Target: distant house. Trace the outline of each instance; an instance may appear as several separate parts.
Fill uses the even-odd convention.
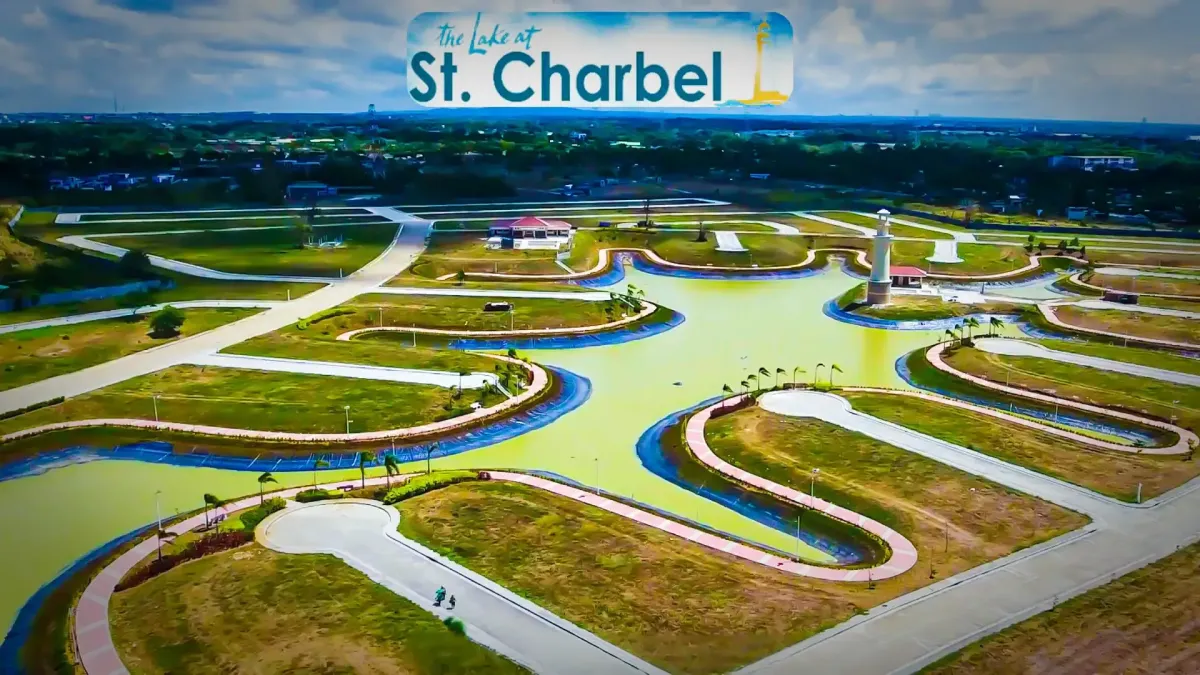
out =
[[[305,181],[289,184],[286,189],[286,193],[289,200],[308,201],[330,196],[335,196],[338,189],[319,182]]]
[[[168,173],[153,175],[153,183],[157,185],[169,185],[178,182],[178,178],[174,174]]]
[[[922,288],[923,279],[927,277],[927,273],[919,268],[910,266],[892,266],[888,268],[893,288]]]
[[[1081,170],[1089,171],[1099,168],[1130,170],[1136,170],[1136,161],[1133,157],[1119,156],[1096,156],[1074,155],[1052,156],[1049,163],[1052,168]]]
[[[1088,207],[1068,207],[1066,211],[1066,216],[1069,221],[1082,221],[1087,220],[1092,210]]]
[[[498,221],[489,227],[487,244],[489,248],[542,249],[558,250],[570,245],[573,230],[571,225],[562,221],[548,220],[536,217],[527,216],[513,220]]]

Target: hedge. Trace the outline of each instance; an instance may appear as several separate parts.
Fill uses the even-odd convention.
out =
[[[191,543],[181,552],[157,558],[135,571],[116,585],[116,591],[123,591],[141,584],[172,569],[182,563],[216,553],[236,548],[253,541],[254,535],[252,531],[233,531],[209,534]]]
[[[339,316],[354,314],[357,310],[346,308],[333,308],[316,313],[311,316],[300,320],[296,325],[297,329],[304,330],[311,325],[332,318]]]
[[[26,413],[46,407],[58,405],[65,402],[65,397],[60,396],[51,399],[0,414],[0,420],[4,420],[19,416]]]
[[[326,500],[341,499],[343,493],[318,489],[308,489],[299,493],[294,497],[295,501],[302,503],[308,503]]]
[[[383,499],[384,504],[393,504],[428,492],[455,484],[469,481],[488,480],[488,474],[484,472],[458,471],[445,471],[418,476],[410,479],[403,484],[390,490]]]
[[[243,530],[249,532],[253,532],[260,523],[270,515],[285,508],[287,502],[281,498],[271,498],[262,503],[262,504],[247,511],[240,516],[240,520]]]

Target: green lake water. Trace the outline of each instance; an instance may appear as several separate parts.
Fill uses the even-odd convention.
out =
[[[899,356],[938,339],[939,332],[908,332],[865,329],[834,321],[822,315],[822,304],[860,282],[836,270],[808,278],[764,282],[691,280],[654,276],[630,270],[627,280],[644,289],[649,299],[682,312],[688,320],[671,331],[645,340],[600,348],[528,352],[533,360],[565,368],[592,380],[591,400],[549,426],[503,443],[435,461],[435,468],[495,468],[538,469],[558,473],[783,550],[796,550],[796,540],[671,484],[644,470],[635,453],[635,442],[646,429],[668,415],[720,394],[724,383],[734,387],[757,368],[806,368],[810,381],[817,363],[836,363],[845,372],[834,375],[837,383],[878,386],[904,386],[893,367]],[[8,552],[0,564],[0,631],[5,633],[20,607],[36,590],[81,556],[117,536],[154,521],[156,491],[160,491],[163,516],[200,507],[203,492],[229,497],[257,492],[256,473],[166,466],[124,461],[99,461],[51,470],[46,474],[0,483],[0,549]],[[311,473],[279,474],[281,487],[311,482]],[[322,473],[323,481],[357,476],[357,471]],[[816,560],[829,558],[811,548],[805,554]]]

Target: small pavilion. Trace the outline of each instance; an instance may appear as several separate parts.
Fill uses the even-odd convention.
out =
[[[889,266],[889,274],[893,288],[912,288],[919,289],[923,287],[923,279],[927,277],[927,273],[919,268],[911,266]]]

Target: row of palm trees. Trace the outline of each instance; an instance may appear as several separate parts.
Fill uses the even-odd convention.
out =
[[[748,394],[752,391],[757,394],[767,388],[764,385],[767,378],[774,377],[772,389],[778,389],[781,375],[785,381],[789,372],[783,368],[777,367],[773,373],[765,367],[760,367],[757,372],[746,376],[739,384],[744,394]],[[798,386],[798,375],[808,373],[803,367],[795,367],[790,371],[793,389]],[[828,387],[833,388],[833,372],[840,373],[844,372],[837,363],[829,364],[828,377]],[[817,387],[821,369],[827,366],[823,363],[818,363],[814,372],[813,387]],[[728,396],[733,396],[735,391],[730,385],[724,384],[722,391]]]
[[[960,343],[964,341],[964,335],[966,341],[972,340],[972,331],[981,327],[981,324],[976,317],[967,317],[963,322],[949,329],[945,329],[945,333],[952,341],[956,340]],[[990,317],[988,324],[989,326],[988,336],[995,336],[999,330],[1004,326],[1003,321],[996,317]]]

